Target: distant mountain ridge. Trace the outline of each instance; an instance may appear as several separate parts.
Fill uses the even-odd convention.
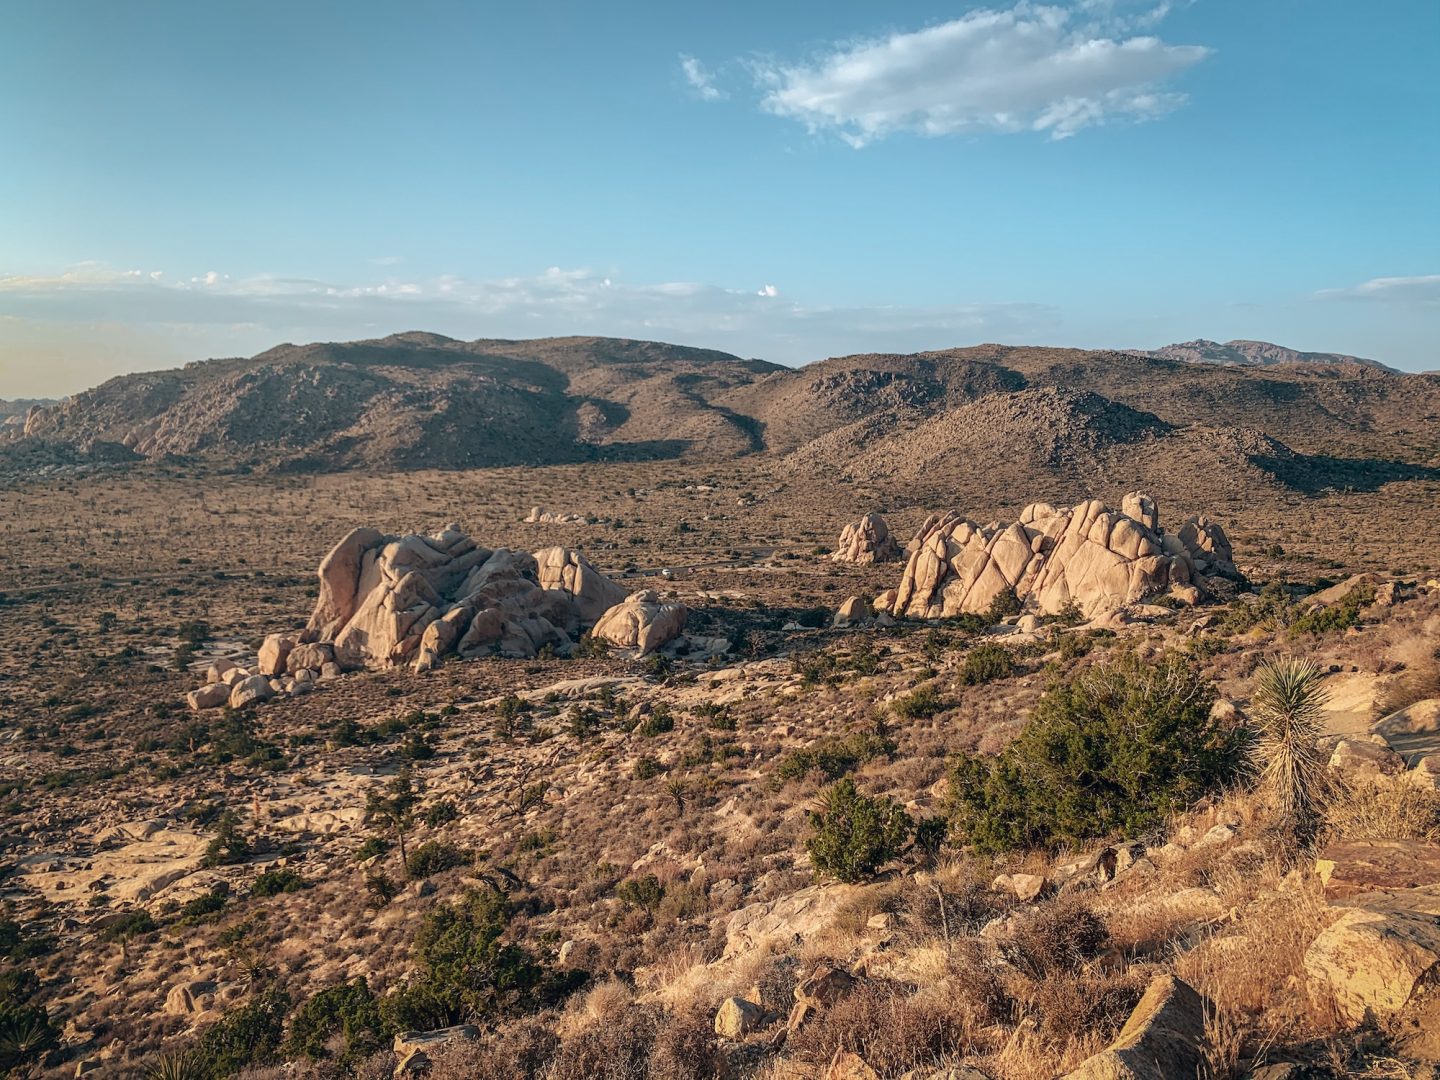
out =
[[[1282,365],[1315,365],[1352,364],[1392,371],[1390,367],[1375,360],[1343,354],[1301,351],[1267,342],[1239,339],[1221,343],[1204,339],[1168,345],[1145,353],[1149,355],[1188,362],[1207,363],[1246,367],[1264,367]]]
[[[1105,351],[991,344],[913,354],[858,354],[791,368],[716,351],[654,342],[594,337],[461,341],[421,331],[366,341],[277,346],[254,357],[203,361],[177,369],[121,376],[66,400],[31,410],[21,431],[0,428],[0,454],[37,461],[179,459],[237,468],[288,471],[447,469],[638,460],[730,461],[749,454],[771,454],[801,473],[817,470],[944,495],[976,482],[1061,489],[1159,468],[1283,483],[1322,484],[1341,459],[1440,466],[1440,376],[1399,374],[1377,364],[1278,360],[1291,352],[1261,343],[1232,342],[1220,349],[1249,349],[1247,364],[1194,360],[1190,345],[1152,352]]]

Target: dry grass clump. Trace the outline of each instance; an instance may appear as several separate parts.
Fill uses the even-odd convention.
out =
[[[1072,895],[1037,906],[1024,912],[1017,918],[1002,947],[1004,958],[1031,979],[1044,979],[1078,971],[1087,962],[1099,956],[1111,939],[1104,921],[1084,900]]]
[[[1440,793],[1425,790],[1407,783],[1391,780],[1387,781],[1362,781],[1345,786],[1325,809],[1325,825],[1328,838],[1336,840],[1405,839],[1440,841]]]
[[[969,1025],[949,1002],[936,1001],[931,995],[914,995],[905,987],[879,982],[862,986],[806,1023],[787,1043],[788,1056],[799,1061],[824,1065],[841,1052],[856,1053],[883,1077],[891,1077],[912,1068],[944,1064],[946,1056],[965,1052]]]
[[[431,1054],[432,1068],[428,1074],[431,1080],[473,1080],[479,1076],[490,1080],[540,1080],[560,1041],[552,1029],[555,1016],[543,1014],[523,1018],[486,1033],[478,1041],[453,1043]]]
[[[1383,694],[1376,700],[1374,712],[1377,717],[1383,717],[1423,700],[1440,698],[1440,650],[1432,649],[1410,665],[1387,685]]]

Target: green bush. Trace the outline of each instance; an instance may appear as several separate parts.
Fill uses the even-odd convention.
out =
[[[782,759],[777,769],[777,777],[782,781],[804,778],[812,769],[821,772],[827,781],[833,781],[853,771],[870,760],[893,754],[897,743],[882,735],[871,732],[855,732],[843,737],[824,737],[808,746],[792,752]]]
[[[364,978],[357,978],[353,982],[336,985],[315,993],[295,1012],[284,1047],[286,1058],[305,1057],[313,1061],[331,1057],[331,1042],[338,1036],[343,1044],[336,1056],[342,1065],[352,1064],[383,1048],[387,1033],[381,1016],[378,1002]]]
[[[1014,672],[1016,666],[1014,656],[1007,648],[993,644],[981,644],[972,649],[967,655],[958,677],[964,685],[978,685],[997,679],[1010,677]]]
[[[652,712],[640,720],[634,730],[636,734],[647,737],[653,737],[673,730],[675,726],[674,717],[668,707],[662,703],[655,706]]]
[[[250,888],[250,896],[257,898],[272,897],[276,895],[294,893],[310,887],[311,883],[295,870],[287,866],[262,872],[257,877]]]
[[[908,814],[889,797],[870,797],[859,793],[852,780],[842,779],[825,791],[821,810],[807,812],[814,833],[805,843],[816,871],[848,883],[855,883],[871,877],[884,864],[898,855],[913,832],[913,823]]]
[[[454,803],[448,800],[441,800],[428,807],[423,815],[423,819],[426,825],[432,828],[436,828],[458,819],[460,815]]]
[[[225,810],[216,821],[216,831],[208,845],[201,862],[202,867],[210,868],[244,862],[251,856],[253,850],[250,844],[239,831],[238,819],[234,813]]]
[[[962,756],[952,764],[949,803],[953,827],[959,836],[982,852],[1054,846],[1113,835],[1137,835],[1236,777],[1247,742],[1243,729],[1210,720],[1210,709],[1216,696],[1214,687],[1173,653],[1158,661],[1144,663],[1131,655],[1091,669],[1046,691],[1020,736],[994,760]]]
[[[1298,616],[1289,626],[1289,633],[1292,637],[1307,634],[1315,636],[1342,631],[1358,625],[1360,621],[1360,611],[1374,602],[1375,590],[1369,586],[1361,586],[1354,589],[1340,601],[1324,607],[1317,607]]]
[[[655,874],[648,874],[641,877],[628,879],[619,883],[615,889],[615,896],[628,906],[654,910],[660,903],[664,896],[664,888]]]
[[[212,1077],[227,1077],[250,1067],[279,1064],[285,1017],[290,1007],[290,999],[283,991],[272,989],[263,992],[250,1002],[232,1010],[204,1033],[197,1046],[196,1055],[205,1075]]]
[[[441,841],[427,841],[410,853],[406,861],[406,871],[412,879],[424,878],[463,864],[468,860],[467,854],[454,844]]]
[[[643,781],[651,779],[664,772],[664,768],[657,759],[649,755],[643,755],[636,759],[632,766],[632,775],[635,779]]]
[[[988,624],[992,625],[1000,623],[1006,618],[1018,615],[1022,612],[1023,606],[1013,588],[1005,588],[996,594],[984,615]]]
[[[121,940],[152,932],[159,928],[149,913],[141,908],[126,913],[106,927],[100,936],[107,940]]]
[[[384,838],[380,836],[371,836],[366,838],[362,845],[356,850],[355,857],[356,862],[362,862],[374,857],[382,856],[390,850],[391,844]]]
[[[180,925],[189,926],[212,921],[214,916],[224,909],[228,899],[229,885],[222,881],[214,884],[210,891],[192,899],[181,906],[178,913]]]
[[[541,970],[522,948],[500,942],[511,915],[508,901],[495,891],[470,890],[455,904],[442,906],[427,916],[416,935],[412,957],[421,974],[404,988],[381,999],[380,1010],[387,1030],[428,1030],[464,1021],[484,1020],[527,1005],[540,982]]]
[[[905,719],[921,719],[930,717],[943,710],[945,705],[937,688],[932,685],[920,687],[908,694],[893,700],[892,708],[896,715]]]

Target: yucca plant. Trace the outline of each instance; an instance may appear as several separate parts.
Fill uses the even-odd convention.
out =
[[[200,1058],[191,1051],[171,1054],[160,1054],[149,1060],[143,1068],[143,1080],[206,1080],[209,1074]]]
[[[1326,794],[1326,764],[1318,742],[1323,729],[1323,707],[1328,698],[1319,668],[1312,660],[1289,658],[1264,663],[1258,670],[1249,713],[1257,733],[1251,754],[1263,788],[1303,844],[1313,837]]]

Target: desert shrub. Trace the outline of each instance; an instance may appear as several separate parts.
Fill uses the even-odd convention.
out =
[[[52,1023],[45,1006],[39,1003],[39,981],[31,970],[18,967],[8,967],[0,971],[0,1070],[7,1075],[26,1076],[45,1054],[59,1046],[60,1029]]]
[[[635,760],[632,766],[632,775],[635,779],[643,781],[652,779],[664,772],[664,767],[655,757],[648,755],[642,755]]]
[[[841,779],[824,792],[821,810],[807,812],[813,832],[805,843],[815,870],[850,884],[870,878],[884,864],[899,854],[913,830],[913,822],[901,807],[888,797],[872,797],[861,794],[850,779]]]
[[[897,750],[895,741],[875,732],[856,732],[843,737],[826,737],[786,755],[777,767],[777,777],[782,781],[802,778],[813,770],[817,770],[828,780],[836,780],[874,759],[891,755]]]
[[[1015,669],[1015,657],[1009,650],[994,644],[981,644],[972,649],[967,655],[959,673],[959,680],[966,685],[978,685],[1011,676]]]
[[[283,894],[294,893],[310,887],[311,883],[291,867],[281,867],[263,872],[251,884],[250,897],[265,898]]]
[[[434,757],[436,752],[434,748],[427,740],[423,733],[416,731],[410,731],[407,735],[400,749],[402,756],[411,761],[427,760]]]
[[[713,1029],[713,1017],[695,1009],[687,1009],[664,1015],[660,1018],[648,1059],[647,1080],[670,1080],[702,1080],[725,1075],[725,1061],[719,1052]]]
[[[459,818],[459,812],[454,803],[449,800],[440,800],[427,808],[423,816],[424,823],[431,828],[436,828]]]
[[[655,706],[652,712],[640,719],[633,731],[637,734],[646,737],[653,737],[673,730],[675,726],[674,718],[669,708],[662,703]]]
[[[528,715],[532,708],[530,702],[512,694],[502,699],[497,707],[495,725],[496,734],[505,739],[512,739],[519,734],[528,720]]]
[[[483,1033],[480,1039],[456,1041],[431,1053],[432,1067],[427,1075],[432,1080],[539,1080],[546,1075],[546,1068],[558,1048],[560,1040],[552,1028],[553,1021],[543,1016],[524,1017],[501,1025],[495,1030]]]
[[[1005,588],[996,594],[984,614],[985,619],[992,625],[1002,622],[1006,618],[1018,615],[1023,611],[1023,605],[1013,588]]]
[[[200,865],[207,868],[244,862],[254,853],[251,844],[240,832],[237,817],[233,812],[224,811],[216,821],[215,835],[210,840]]]
[[[21,961],[45,955],[55,946],[54,937],[29,930],[16,920],[6,917],[0,917],[0,957],[12,961]]]
[[[1258,732],[1252,748],[1252,762],[1261,777],[1261,785],[1285,819],[1298,840],[1312,839],[1325,795],[1326,763],[1318,742],[1324,727],[1323,707],[1327,697],[1319,667],[1311,660],[1283,659],[1266,663],[1258,669],[1250,714]]]
[[[842,1052],[856,1053],[881,1076],[895,1076],[910,1067],[936,1064],[963,1044],[964,1030],[960,1017],[941,1000],[909,996],[898,986],[881,984],[863,986],[826,1008],[795,1033],[787,1044],[790,1054],[797,1060],[824,1067]]]
[[[1025,910],[1017,920],[1001,947],[1006,959],[1022,972],[1034,979],[1045,979],[1074,972],[1101,953],[1109,941],[1109,932],[1103,920],[1081,900],[1069,896]]]
[[[640,877],[628,879],[619,883],[615,888],[615,896],[628,906],[653,910],[657,908],[664,897],[665,890],[655,874],[647,874]]]
[[[937,688],[931,684],[917,688],[908,694],[894,700],[891,707],[897,716],[906,719],[923,719],[932,716],[946,707]]]
[[[194,1052],[206,1076],[225,1077],[250,1067],[279,1064],[285,1018],[290,1006],[289,996],[277,988],[263,992],[247,1004],[232,1009],[202,1035]]]
[[[100,936],[106,940],[123,940],[155,931],[158,927],[151,915],[143,909],[137,909],[124,914],[106,927]]]
[[[1235,634],[1244,633],[1256,627],[1275,630],[1286,628],[1296,618],[1296,607],[1294,599],[1295,587],[1279,582],[1272,581],[1265,586],[1257,596],[1246,596],[1231,602],[1217,627],[1222,633]]]
[[[338,1037],[342,1045],[337,1056],[342,1065],[357,1061],[382,1048],[387,1034],[376,999],[364,978],[357,978],[352,982],[344,983],[316,992],[301,1005],[291,1020],[289,1033],[284,1045],[286,1058],[304,1057],[315,1060],[331,1057],[330,1043]]]
[[[431,840],[422,844],[409,854],[405,864],[407,873],[412,879],[425,878],[463,864],[467,861],[468,856],[461,848],[448,842]]]
[[[1037,1035],[1057,1051],[1062,1051],[1076,1040],[1091,1036],[1108,1043],[1118,1033],[1143,994],[1147,981],[1147,974],[1139,971],[1114,974],[1095,972],[1081,972],[1038,980],[1031,984],[1025,996],[1033,1014],[1038,1014]]]
[[[953,761],[948,802],[954,831],[979,851],[990,852],[1073,843],[1114,834],[1136,835],[1234,778],[1245,756],[1245,731],[1210,719],[1215,688],[1173,653],[1158,661],[1145,663],[1132,656],[1092,668],[1046,691],[1018,739],[990,761],[963,755]]]
[[[1360,621],[1360,611],[1374,602],[1375,590],[1370,586],[1357,586],[1340,601],[1323,607],[1317,607],[1298,616],[1289,626],[1288,632],[1292,636],[1308,635],[1315,636],[1338,632],[1358,625]]]
[[[372,836],[367,837],[355,853],[356,862],[363,862],[373,857],[385,855],[390,849],[390,843],[381,836]]]
[[[649,1057],[660,1023],[660,1011],[652,1006],[633,1005],[586,1027],[563,1041],[551,1064],[546,1080],[651,1080],[661,1080],[649,1070]]]
[[[427,915],[416,935],[411,954],[421,976],[381,1001],[381,1013],[389,1030],[430,1029],[460,1022],[493,1018],[527,1004],[542,976],[539,968],[521,947],[500,942],[510,919],[510,906],[505,897],[491,890],[469,890],[455,903],[441,906]]]
[[[181,906],[177,914],[180,925],[189,926],[211,921],[227,904],[229,892],[229,885],[222,881],[214,884],[210,891],[192,899]]]

